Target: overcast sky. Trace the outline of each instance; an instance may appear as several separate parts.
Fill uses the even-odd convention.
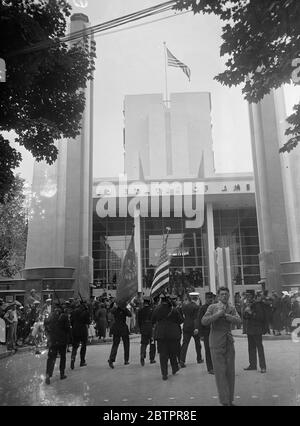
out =
[[[124,96],[132,94],[161,93],[165,90],[164,56],[163,41],[176,57],[191,68],[191,83],[179,68],[168,67],[168,84],[170,92],[211,92],[212,100],[212,121],[216,172],[243,172],[252,171],[252,163],[247,102],[243,100],[240,88],[225,88],[214,80],[214,76],[225,69],[223,61],[219,56],[219,49],[221,42],[221,23],[213,16],[188,13],[144,25],[142,23],[172,15],[175,12],[166,12],[165,14],[130,24],[137,27],[102,36],[96,35],[97,54],[95,78],[94,115],[94,177],[116,176],[123,171],[123,106]],[[75,7],[73,3],[84,2],[88,0],[72,0],[74,12],[80,12],[88,14],[92,26],[160,3],[160,0],[89,0],[86,8]],[[31,182],[33,162],[30,155],[24,153],[24,160],[20,171],[22,176]]]

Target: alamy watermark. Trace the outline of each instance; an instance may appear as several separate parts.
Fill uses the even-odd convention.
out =
[[[99,198],[96,207],[97,214],[100,218],[111,217],[123,217],[140,215],[142,217],[182,217],[186,218],[186,228],[199,228],[203,225],[204,219],[204,182],[193,182],[189,181],[183,182],[176,181],[170,182],[165,181],[161,182],[156,181],[146,182],[135,181],[128,183],[127,175],[119,175],[118,182],[102,182],[97,185],[96,194]]]

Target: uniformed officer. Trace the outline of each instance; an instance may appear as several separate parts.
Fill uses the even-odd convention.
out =
[[[130,348],[129,331],[128,327],[126,323],[126,317],[131,317],[131,313],[128,308],[118,306],[115,302],[112,308],[111,312],[114,318],[114,321],[111,328],[111,332],[113,336],[113,343],[108,361],[109,366],[113,369],[114,367],[113,363],[114,363],[116,358],[119,345],[122,337],[124,349],[124,364],[127,365],[129,364],[129,352]]]
[[[209,345],[210,325],[204,326],[201,321],[207,310],[209,306],[213,303],[214,299],[214,294],[211,292],[207,292],[205,295],[205,304],[200,307],[198,315],[196,320],[194,334],[200,336],[200,338],[203,338],[205,350],[205,358],[206,362],[207,370],[209,374],[214,374],[213,367]]]
[[[153,337],[153,330],[151,318],[152,318],[153,310],[150,299],[149,297],[143,297],[143,307],[138,310],[137,317],[138,326],[141,334],[140,360],[142,366],[145,366],[146,350],[149,343],[150,346],[150,351],[149,355],[151,364],[155,363],[156,346]]]
[[[173,306],[171,301],[169,295],[161,294],[161,304],[156,307],[152,316],[152,321],[155,325],[155,333],[154,337],[157,342],[157,347],[160,358],[160,364],[163,381],[168,379],[168,360],[170,359],[173,374],[175,375],[179,369],[176,355],[177,351],[178,340],[180,337],[179,326],[183,321],[182,316],[176,307]]]
[[[81,344],[80,355],[80,367],[87,365],[85,358],[86,354],[86,349],[88,338],[88,327],[90,323],[90,313],[88,308],[85,302],[80,302],[78,298],[75,301],[75,307],[71,313],[70,318],[72,329],[72,342],[71,363],[70,365],[71,369],[74,369],[77,351]]]
[[[48,338],[48,348],[49,346],[48,354],[46,370],[46,384],[50,384],[50,378],[52,377],[56,360],[58,353],[60,356],[60,363],[59,367],[60,371],[60,379],[64,379],[68,376],[65,375],[66,357],[67,341],[70,329],[70,326],[68,316],[63,311],[63,306],[59,304],[56,304],[53,311],[51,313],[44,321],[45,328],[47,332]]]
[[[203,361],[201,353],[201,346],[200,337],[198,334],[194,334],[195,327],[195,323],[199,310],[199,293],[193,292],[189,294],[189,299],[188,303],[184,303],[181,308],[183,315],[184,319],[183,326],[183,340],[181,348],[180,359],[180,365],[183,369],[186,365],[185,364],[186,356],[189,344],[192,337],[194,338],[195,346],[196,351],[197,363],[202,363]]]

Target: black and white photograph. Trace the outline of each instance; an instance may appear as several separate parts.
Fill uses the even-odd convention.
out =
[[[0,407],[97,407],[92,416],[103,424],[177,421],[200,422],[203,407],[300,407],[300,0],[0,0]]]

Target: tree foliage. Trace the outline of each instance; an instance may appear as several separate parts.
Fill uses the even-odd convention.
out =
[[[194,13],[212,13],[218,16],[224,22],[222,38],[223,38],[220,54],[226,57],[226,70],[214,78],[221,83],[228,86],[243,84],[244,97],[247,101],[256,103],[273,89],[277,89],[284,84],[292,83],[292,76],[294,69],[293,62],[296,58],[300,58],[300,0],[294,0],[195,0],[178,0],[175,7],[180,10],[187,9],[192,9]],[[294,107],[294,113],[287,120],[290,125],[286,133],[290,138],[281,151],[291,151],[300,141],[300,104]]]
[[[66,0],[43,0],[39,1],[31,0],[8,0],[0,3],[0,57],[6,61],[7,74],[5,83],[0,83],[0,132],[14,130],[17,135],[16,141],[30,151],[36,160],[45,160],[50,164],[56,160],[58,152],[54,142],[61,138],[74,138],[80,133],[81,119],[85,104],[85,96],[83,91],[94,70],[95,44],[90,44],[87,37],[71,45],[60,42],[60,38],[66,35],[67,25],[67,19],[71,13],[71,7]],[[0,180],[0,203],[13,181],[13,169],[17,167],[22,159],[20,155],[0,134],[0,165],[1,169]],[[25,51],[29,48],[35,46],[40,43],[48,47],[30,52]]]
[[[26,210],[24,190],[24,180],[16,176],[4,197],[3,202],[0,206],[0,277],[14,277],[24,266],[26,246],[27,236],[27,225]]]

